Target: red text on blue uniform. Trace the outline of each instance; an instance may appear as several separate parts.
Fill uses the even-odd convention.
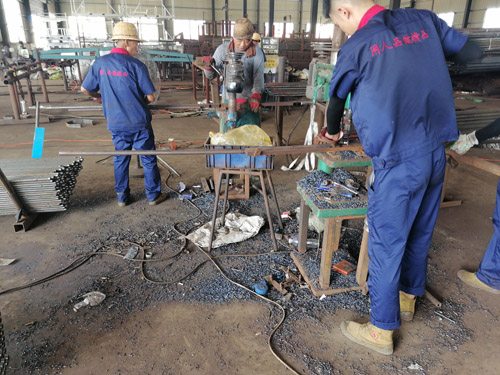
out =
[[[384,40],[381,46],[377,44],[370,47],[372,53],[372,57],[376,55],[380,55],[387,50],[391,50],[391,49],[420,42],[425,39],[429,38],[429,35],[423,30],[420,32],[414,32],[410,35],[406,35],[401,38],[397,37],[393,39],[393,42],[386,43]]]

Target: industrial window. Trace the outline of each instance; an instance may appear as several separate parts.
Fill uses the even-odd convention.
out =
[[[333,36],[333,32],[334,28],[332,24],[330,23],[317,23],[316,26],[316,33],[315,37],[317,38],[326,39],[331,39]],[[310,23],[306,23],[306,32],[310,31],[311,27]]]
[[[146,41],[159,41],[159,33],[157,19],[155,18],[133,17],[131,18],[124,18],[123,22],[129,22],[134,24],[138,29],[139,34],[140,38]]]
[[[279,38],[283,36],[284,27],[285,23],[281,22],[275,22],[274,24],[273,22],[274,28],[274,37],[279,37]],[[294,26],[293,22],[287,22],[286,24],[285,37],[290,38],[294,30]],[[269,22],[265,22],[265,26],[266,32],[269,28]]]
[[[447,12],[445,13],[440,13],[439,12],[438,17],[445,21],[448,25],[448,26],[452,27],[453,25],[455,14],[454,12]]]
[[[2,0],[4,12],[8,30],[9,38],[11,43],[17,43],[20,41],[26,42],[26,37],[24,29],[21,11],[20,7],[20,3],[16,0]]]
[[[500,28],[500,8],[490,8],[486,10],[486,11],[483,23],[483,28]]]
[[[179,35],[177,34],[183,33],[184,39],[188,39],[199,40],[199,33],[200,27],[206,22],[202,20],[184,20],[174,19],[173,23],[174,35]]]
[[[47,36],[49,32],[48,28],[47,27],[47,23],[43,21],[40,17],[36,15],[32,15],[32,21],[35,40],[35,44],[37,48],[43,48],[47,47],[48,43]]]
[[[106,22],[105,17],[91,17],[73,16],[68,17],[70,33],[74,40],[78,40],[78,38],[85,39],[85,41],[104,41],[108,39],[107,37]]]

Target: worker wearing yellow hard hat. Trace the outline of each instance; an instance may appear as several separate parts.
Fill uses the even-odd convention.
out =
[[[138,44],[142,41],[139,37],[135,26],[131,23],[119,22],[114,26],[112,38],[116,45],[108,55],[98,58],[92,66],[82,85],[81,91],[94,98],[102,98],[103,111],[107,121],[107,126],[112,135],[112,139],[116,150],[155,150],[154,134],[151,124],[152,116],[147,104],[154,101],[155,88],[152,82],[146,65],[134,57],[138,52]],[[166,199],[166,193],[161,193],[161,181],[156,156],[152,155],[141,155],[144,172],[144,180],[147,198],[150,205],[156,205]],[[124,208],[130,201],[129,176],[129,167],[131,156],[114,156],[115,186],[119,206]]]
[[[252,36],[252,40],[254,43],[255,44],[259,45],[261,41],[261,37],[259,33],[255,32]]]

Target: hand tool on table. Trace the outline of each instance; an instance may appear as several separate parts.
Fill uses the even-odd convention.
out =
[[[359,195],[359,192],[353,189],[348,187],[345,185],[335,181],[327,179],[328,180],[323,180],[318,187],[318,189],[323,190],[329,191],[331,190],[330,186],[333,186],[342,188],[346,190],[355,195]]]

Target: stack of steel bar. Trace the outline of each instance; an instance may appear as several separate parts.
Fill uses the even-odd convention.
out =
[[[5,339],[4,335],[2,322],[1,319],[1,314],[0,316],[0,375],[5,375],[6,373],[7,366],[8,362],[8,357],[6,353],[5,343]]]
[[[480,61],[472,62],[461,64],[453,64],[449,67],[452,74],[464,74],[500,71],[500,30],[476,29],[478,30],[466,30],[467,33],[470,39],[481,45],[485,52],[485,57]]]
[[[13,187],[28,213],[38,213],[63,211],[67,209],[70,195],[71,195],[75,186],[78,174],[82,168],[82,164],[83,158],[53,158],[37,159],[15,160],[0,160],[0,167]],[[5,215],[16,214],[18,210],[5,190],[0,186],[0,216]]]
[[[457,124],[458,128],[461,133],[468,133],[473,131],[478,130],[485,126],[489,124],[500,117],[500,109],[496,110],[480,111],[457,111]]]
[[[465,134],[469,133],[473,131],[478,130],[489,124],[500,117],[500,109],[493,111],[492,110],[486,111],[469,111],[457,112],[457,125],[460,133]],[[500,137],[494,137],[486,140],[481,143],[484,144],[489,144],[495,148],[497,148],[500,141]]]

